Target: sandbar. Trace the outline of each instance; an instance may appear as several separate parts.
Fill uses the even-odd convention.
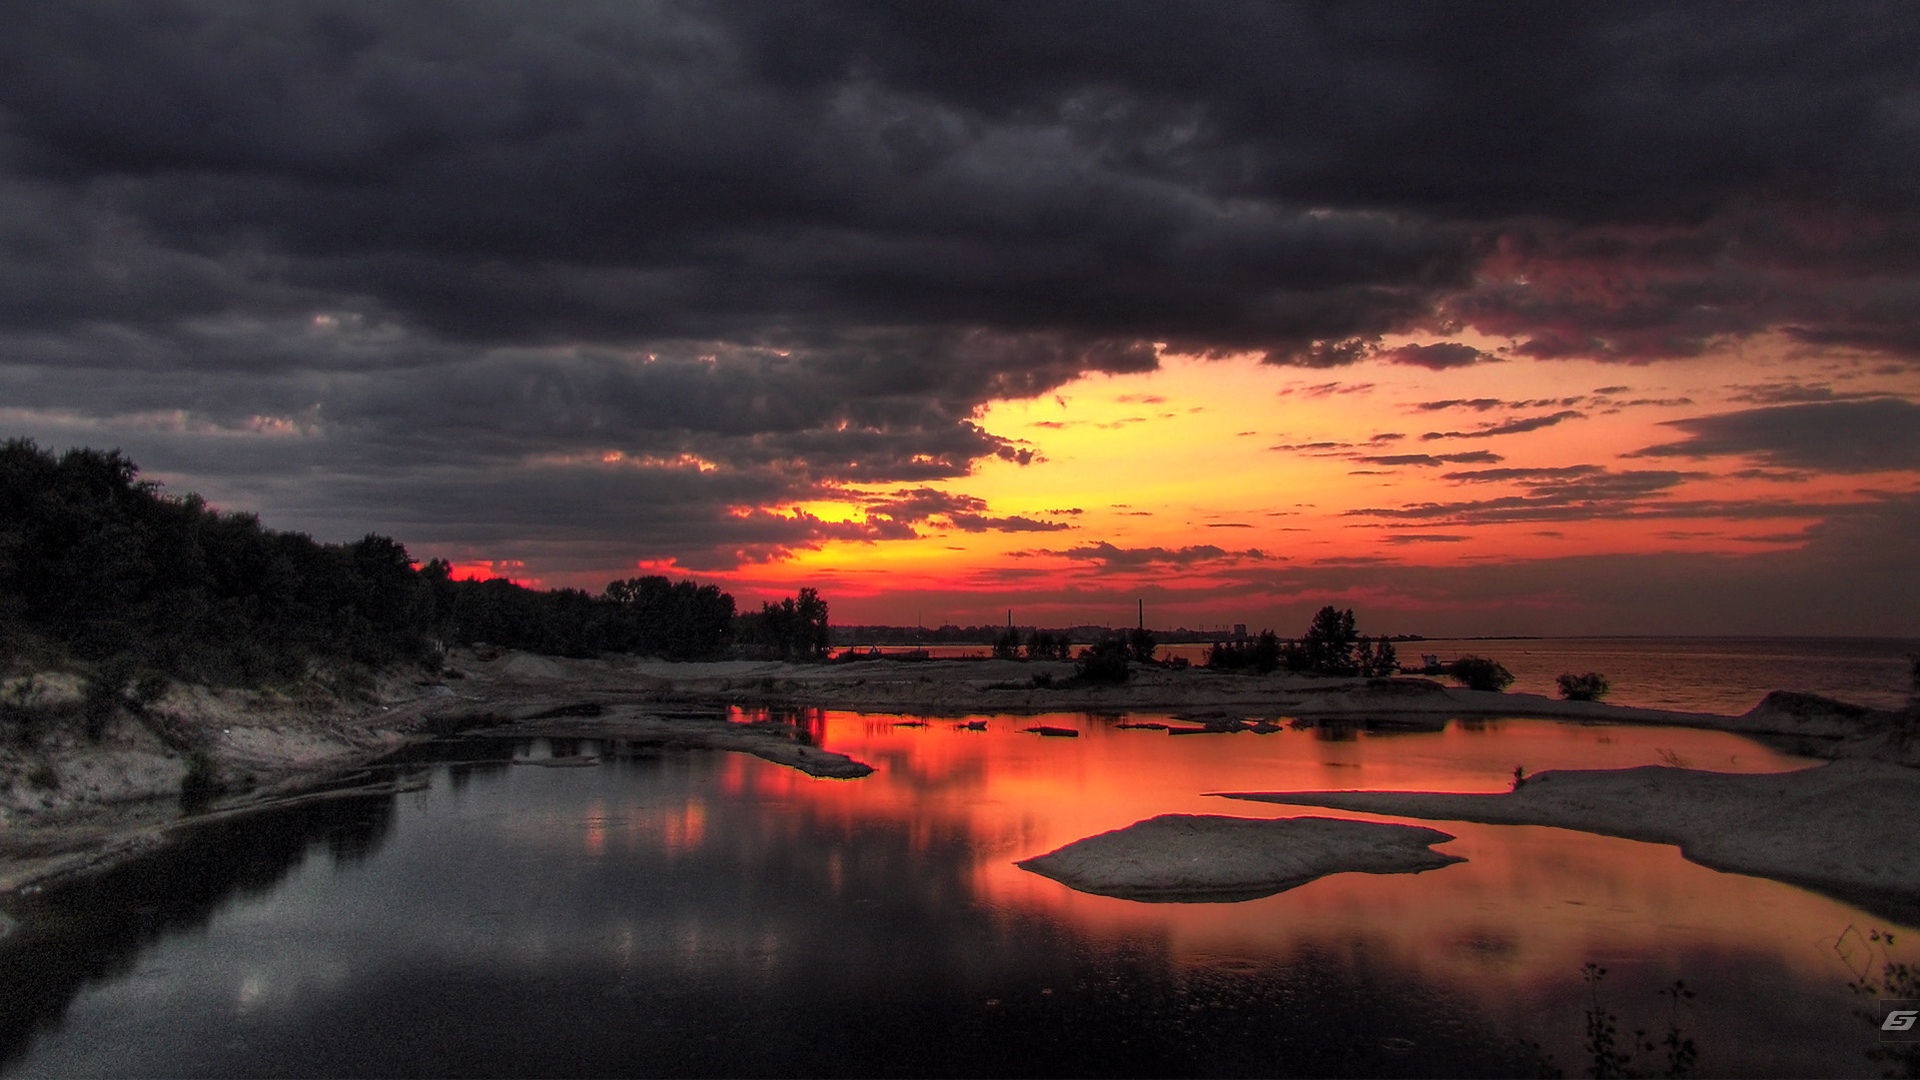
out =
[[[1768,878],[1811,889],[1910,925],[1920,925],[1920,771],[1883,761],[1847,759],[1789,773],[1731,774],[1658,766],[1613,770],[1548,771],[1527,779],[1515,792],[1498,794],[1344,791],[1214,793],[1227,798],[1358,811],[1442,821],[1551,826],[1642,841],[1677,845],[1687,859],[1717,870]]]
[[[1167,814],[1077,841],[1047,854],[1019,861],[1016,865],[1087,893],[1151,902],[1232,902],[1272,895],[1338,872],[1419,873],[1463,860],[1430,848],[1454,836],[1425,827],[1314,817],[1259,819],[1204,815]]]

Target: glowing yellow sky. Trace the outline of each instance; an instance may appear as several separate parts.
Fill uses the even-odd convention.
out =
[[[1329,560],[1388,559],[1403,565],[1443,567],[1482,561],[1665,551],[1738,553],[1792,547],[1827,503],[1859,499],[1861,490],[1913,491],[1911,474],[1736,477],[1754,463],[1741,458],[1638,458],[1624,455],[1683,437],[1663,422],[1754,407],[1735,398],[1742,387],[1816,379],[1857,392],[1916,393],[1915,377],[1843,358],[1817,364],[1781,345],[1747,346],[1703,358],[1629,366],[1588,361],[1516,359],[1440,371],[1373,360],[1326,371],[1272,366],[1250,357],[1211,359],[1164,354],[1157,372],[1084,378],[1048,396],[990,404],[977,418],[983,429],[1036,451],[1028,466],[989,458],[969,476],[940,483],[865,489],[850,495],[876,496],[923,487],[985,499],[989,515],[1069,524],[1051,532],[967,532],[934,518],[918,525],[920,540],[870,542],[837,541],[728,576],[749,594],[813,582],[840,601],[835,621],[990,623],[1012,604],[1031,622],[1124,621],[1130,588],[1229,585],[1221,573],[1258,564],[1323,565]],[[1679,471],[1688,476],[1660,494],[1678,503],[1789,499],[1809,507],[1805,516],[1744,520],[1715,515],[1615,521],[1602,511],[1571,521],[1458,524],[1355,515],[1353,511],[1522,496],[1518,483],[1447,481],[1443,474],[1491,468],[1549,469],[1586,465],[1622,471]],[[1071,600],[1053,594],[1077,589],[1096,564],[1057,553],[1101,543],[1124,549],[1213,547],[1261,556],[1136,566],[1100,565],[1100,587]],[[1515,434],[1423,439],[1429,432],[1460,432],[1566,411],[1579,413],[1555,425]],[[1383,466],[1355,460],[1361,456],[1477,453],[1498,453],[1500,462]],[[794,507],[828,520],[861,520],[867,511],[853,498]],[[1540,405],[1419,410],[1421,402],[1486,398]],[[1467,340],[1491,352],[1499,343]],[[1217,622],[1234,619],[1224,604]]]

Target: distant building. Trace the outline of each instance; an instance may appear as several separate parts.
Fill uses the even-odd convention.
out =
[[[1233,627],[1233,633],[1235,638],[1245,638],[1248,636],[1247,625],[1242,623],[1236,623]]]

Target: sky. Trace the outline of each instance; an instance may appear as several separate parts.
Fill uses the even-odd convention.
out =
[[[1150,625],[1300,628],[1322,603],[1354,608],[1366,633],[1920,635],[1920,45],[1920,11],[1906,4],[1564,5],[732,2],[0,2],[0,436],[123,450],[166,488],[333,542],[377,531],[472,575],[597,590],[613,579],[658,573],[721,584],[745,605],[816,586],[840,623],[1130,623],[1144,600]]]

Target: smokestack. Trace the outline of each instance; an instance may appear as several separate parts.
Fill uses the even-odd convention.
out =
[[[1138,601],[1138,628],[1144,631],[1144,598]]]

